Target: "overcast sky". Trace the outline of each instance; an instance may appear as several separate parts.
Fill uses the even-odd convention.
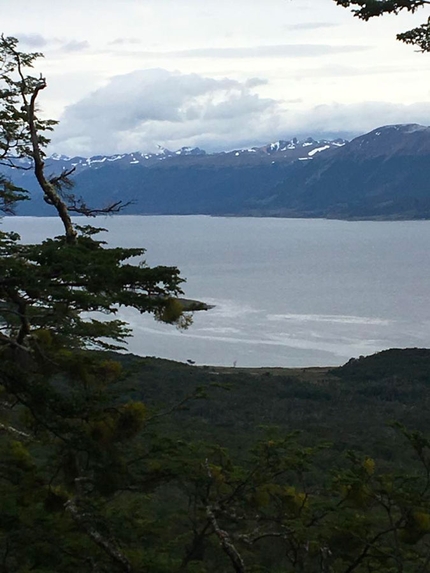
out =
[[[395,40],[395,35],[424,21],[430,15],[423,10],[414,15],[388,16],[364,23],[330,0],[75,0],[68,2],[49,0],[1,0],[3,33],[20,39],[22,51],[42,51],[46,57],[35,68],[47,77],[48,87],[39,99],[43,115],[61,120],[53,138],[52,151],[73,155],[155,150],[158,144],[174,150],[187,144],[214,151],[257,145],[298,136],[328,137],[357,135],[382,125],[397,123],[430,123],[430,54],[421,54]]]

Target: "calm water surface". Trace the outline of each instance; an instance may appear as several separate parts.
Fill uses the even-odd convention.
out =
[[[189,359],[201,364],[249,366],[302,366],[343,364],[352,356],[366,355],[389,347],[430,346],[430,221],[409,222],[352,222],[324,220],[256,218],[215,218],[202,216],[170,217],[118,216],[96,220],[95,224],[110,229],[105,237],[111,245],[146,247],[148,264],[177,265],[187,279],[185,295],[216,305],[212,311],[196,313],[193,326],[187,332],[179,332],[173,327],[155,323],[151,318],[125,309],[119,315],[132,324],[134,334],[129,344],[130,351],[143,355],[151,355],[184,361]],[[62,232],[57,219],[16,217],[3,219],[2,228],[18,230],[25,241],[37,241]]]

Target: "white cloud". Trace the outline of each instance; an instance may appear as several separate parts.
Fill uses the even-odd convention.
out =
[[[226,144],[230,138],[242,138],[245,130],[260,130],[278,118],[278,104],[274,99],[260,97],[252,91],[254,86],[265,82],[257,78],[247,82],[228,79],[214,79],[195,74],[182,74],[159,69],[137,71],[112,78],[106,86],[95,91],[75,104],[67,107],[54,136],[53,145],[57,149],[70,154],[79,153],[100,153],[129,151],[134,149],[149,150],[155,149],[158,144],[177,147],[203,139],[219,146]]]
[[[24,49],[44,49],[47,57],[34,68],[48,77],[48,89],[41,94],[39,104],[45,117],[60,117],[61,121],[54,134],[52,150],[69,153],[92,154],[154,149],[158,144],[173,148],[183,145],[198,145],[209,150],[231,149],[299,135],[359,134],[382,124],[404,122],[429,123],[428,104],[412,103],[428,100],[430,59],[395,41],[395,33],[421,22],[424,14],[405,15],[362,22],[331,0],[277,0],[252,2],[245,0],[148,0],[139,3],[135,0],[76,0],[58,8],[54,1],[15,0],[14,11],[5,11],[2,18],[5,33],[19,30]],[[365,102],[374,99],[380,103]]]
[[[72,40],[65,42],[61,47],[61,49],[65,52],[79,52],[88,49],[90,46],[89,42],[85,40],[80,41],[78,40]]]
[[[38,48],[42,48],[47,45],[48,41],[45,37],[40,34],[36,33],[24,34],[26,33],[18,33],[16,34],[12,34],[12,36],[17,38],[21,44],[25,47],[30,47],[31,49]]]
[[[131,44],[131,45],[135,44],[139,44],[142,42],[138,38],[124,37],[125,38],[121,37],[108,42],[109,45],[114,45],[112,46],[119,45],[119,46],[124,45]]]
[[[90,48],[90,43],[86,40],[80,40],[72,38],[62,38],[51,36],[43,36],[37,33],[30,33],[30,34],[20,32],[11,35],[20,41],[20,47],[33,49],[56,50],[66,53],[78,53]]]
[[[185,74],[152,68],[114,77],[107,85],[67,108],[53,138],[52,149],[61,153],[85,155],[128,152],[136,150],[151,151],[161,145],[174,150],[185,145],[199,146],[210,152],[264,144],[281,138],[304,137],[353,137],[382,125],[397,123],[430,123],[430,103],[425,102],[408,105],[385,102],[367,102],[351,104],[332,103],[296,110],[293,102],[290,107],[282,107],[278,101],[255,94],[252,88],[266,82],[257,78],[246,83],[226,78],[215,79],[193,74]]]
[[[366,102],[347,105],[336,103],[328,105],[319,105],[305,112],[301,112],[290,117],[289,133],[326,135],[327,137],[340,136],[350,137],[367,132],[384,125],[403,123],[417,123],[425,125],[430,125],[430,102],[415,103],[410,105],[398,104],[387,102],[371,102]]]
[[[176,58],[229,59],[277,58],[307,58],[320,57],[326,55],[351,53],[369,50],[371,46],[363,45],[343,45],[321,44],[307,44],[294,43],[290,44],[264,45],[231,47],[214,47],[197,48],[185,50],[165,51],[146,51],[140,52],[140,56],[155,59]],[[124,55],[131,55],[128,51]],[[139,54],[135,50],[134,55]]]
[[[285,26],[285,30],[295,31],[312,30],[329,28],[333,28],[341,25],[336,23],[330,22],[324,22],[320,21],[318,22],[303,22]]]

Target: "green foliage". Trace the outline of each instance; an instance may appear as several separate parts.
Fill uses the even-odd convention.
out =
[[[36,99],[46,85],[45,79],[24,74],[41,54],[37,53],[27,54],[18,51],[16,39],[2,36],[0,42],[0,162],[20,168],[19,159],[25,159],[33,164],[35,175],[47,202],[53,205],[64,225],[65,235],[34,245],[23,245],[15,233],[0,233],[0,318],[4,335],[19,344],[34,345],[36,341],[35,331],[50,330],[52,343],[61,346],[110,345],[105,340],[122,341],[128,332],[124,324],[116,320],[106,321],[84,318],[84,313],[97,311],[109,315],[115,314],[120,305],[136,308],[139,312],[148,312],[174,323],[187,322],[181,310],[171,311],[172,301],[181,293],[179,271],[171,267],[150,268],[142,261],[136,265],[136,257],[142,257],[144,249],[107,248],[103,242],[95,239],[101,229],[88,226],[75,226],[70,219],[69,210],[77,211],[75,198],[68,204],[69,173],[46,179],[44,172],[44,149],[49,141],[43,133],[52,129],[56,122],[37,118]],[[11,209],[14,202],[25,198],[25,191],[15,188],[2,177],[3,192],[0,196],[4,210]]]
[[[25,76],[25,70],[33,68],[34,62],[39,58],[44,56],[40,53],[26,53],[17,51],[18,39],[2,36],[0,38],[0,162],[12,166],[17,158],[26,158],[31,157],[34,151],[31,138],[31,134],[28,125],[28,112],[26,108],[30,99],[45,82],[44,78],[30,75]],[[38,145],[42,150],[50,140],[46,137],[46,132],[52,131],[57,122],[52,120],[45,120],[37,119]]]
[[[373,17],[377,17],[386,14],[398,14],[403,11],[413,13],[419,9],[429,5],[428,0],[334,0],[337,4],[348,8],[352,6],[358,6],[352,10],[355,16],[366,21]],[[397,39],[404,42],[418,47],[421,52],[430,52],[430,18],[426,22],[419,26],[403,33],[397,35]]]
[[[158,319],[185,326],[189,320],[174,301],[181,292],[179,271],[172,267],[148,267],[142,259],[143,249],[109,248],[96,237],[101,228],[74,225],[69,211],[78,211],[76,199],[70,193],[70,172],[47,178],[44,169],[45,148],[49,141],[46,135],[57,122],[38,118],[36,103],[39,93],[46,88],[46,79],[25,74],[41,54],[18,52],[18,40],[1,36],[0,44],[0,163],[18,168],[30,164],[46,201],[55,209],[64,226],[64,235],[33,245],[22,244],[17,233],[0,233],[0,382],[2,386],[0,445],[3,471],[0,475],[0,497],[5,500],[0,519],[0,550],[4,571],[103,571],[130,570],[130,561],[115,540],[122,530],[109,516],[111,500],[128,489],[150,492],[171,475],[162,452],[171,449],[167,442],[160,446],[158,436],[150,434],[144,443],[134,446],[147,425],[149,415],[146,406],[138,401],[125,401],[115,395],[115,388],[122,376],[119,362],[89,351],[94,348],[118,348],[129,332],[126,324],[113,318],[119,307],[124,306],[151,313]],[[0,184],[0,208],[11,212],[14,203],[27,197],[25,190],[19,190],[2,177]],[[100,313],[105,320],[96,319],[94,312]],[[93,214],[86,206],[81,212]],[[104,209],[111,213],[115,206]]]
[[[187,326],[183,303],[176,301],[182,281],[176,268],[147,266],[144,262],[133,264],[145,253],[139,249],[109,248],[96,238],[100,229],[76,226],[70,218],[67,174],[48,179],[44,175],[44,147],[53,122],[37,119],[35,101],[47,82],[24,74],[39,55],[18,52],[16,39],[2,37],[0,44],[0,161],[12,164],[22,157],[32,162],[41,190],[64,224],[64,235],[35,245],[24,245],[15,233],[0,233],[0,570],[6,573],[116,573],[200,573],[255,572],[290,573],[424,572],[430,561],[430,441],[418,431],[397,430],[416,459],[407,472],[382,468],[378,456],[352,453],[339,459],[339,442],[334,449],[316,443],[328,427],[322,425],[326,414],[334,415],[333,401],[343,392],[345,371],[323,373],[326,379],[316,381],[303,372],[295,376],[272,376],[194,369],[183,366],[157,369],[151,361],[141,360],[137,374],[129,357],[105,351],[124,342],[128,326],[111,318],[122,305],[153,314],[159,320]],[[346,375],[355,380],[360,416],[371,400],[364,390],[367,371],[362,362],[346,367]],[[3,208],[23,198],[22,192],[3,182]],[[286,431],[298,420],[308,429],[301,444],[296,432]],[[166,410],[156,410],[151,400],[166,389]],[[264,430],[256,427],[282,420],[282,429]],[[342,428],[357,428],[357,411]],[[95,320],[93,312],[102,313],[108,320]],[[387,397],[379,387],[375,389],[378,399]],[[417,380],[421,395],[427,380]],[[276,392],[267,400],[269,383]],[[347,410],[350,394],[341,404]]]
[[[121,341],[128,332],[123,323],[114,320],[101,322],[91,318],[83,318],[83,312],[100,312],[114,315],[119,305],[133,307],[142,312],[164,313],[167,298],[181,293],[180,285],[182,281],[176,268],[168,267],[150,268],[142,262],[139,266],[127,261],[144,253],[141,249],[105,248],[101,242],[86,234],[78,236],[74,244],[67,243],[63,237],[49,239],[38,245],[22,245],[17,235],[2,233],[0,237],[0,298],[2,302],[0,309],[1,317],[8,328],[4,330],[7,335],[22,339],[26,330],[49,330],[54,338],[65,340],[74,346],[91,343],[107,346],[102,337]],[[170,323],[181,319],[181,312],[169,317]],[[23,325],[24,309],[27,325]]]
[[[240,465],[231,459],[226,450],[214,448],[194,478],[194,487],[190,488],[194,538],[189,541],[187,558],[190,562],[198,558],[206,565],[207,571],[230,570],[218,556],[218,567],[210,567],[214,548],[210,540],[219,529],[221,538],[228,541],[247,566],[236,571],[332,572],[363,571],[420,571],[430,557],[427,544],[429,533],[428,499],[426,471],[429,466],[428,449],[422,472],[408,475],[385,474],[379,471],[373,460],[351,454],[346,467],[333,469],[330,477],[326,475],[315,483],[309,477],[319,449],[305,449],[297,444],[293,435],[286,438],[273,436],[259,442]]]

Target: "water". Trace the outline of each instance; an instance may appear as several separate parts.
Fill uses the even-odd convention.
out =
[[[97,220],[96,224],[109,229],[108,240],[111,245],[146,247],[148,264],[178,265],[187,281],[185,291],[187,297],[205,301],[216,306],[212,311],[196,313],[193,326],[187,332],[180,332],[173,327],[156,323],[150,318],[126,309],[119,315],[131,323],[135,334],[129,343],[129,351],[143,355],[158,356],[182,361],[193,360],[198,364],[250,366],[280,366],[293,367],[342,364],[352,356],[366,355],[391,347],[426,347],[430,340],[430,221],[382,222],[352,222],[325,220],[257,218],[215,218],[202,216],[170,217],[119,216]],[[25,241],[40,241],[43,237],[61,233],[61,226],[56,219],[15,217],[3,219],[3,228],[18,230]]]

